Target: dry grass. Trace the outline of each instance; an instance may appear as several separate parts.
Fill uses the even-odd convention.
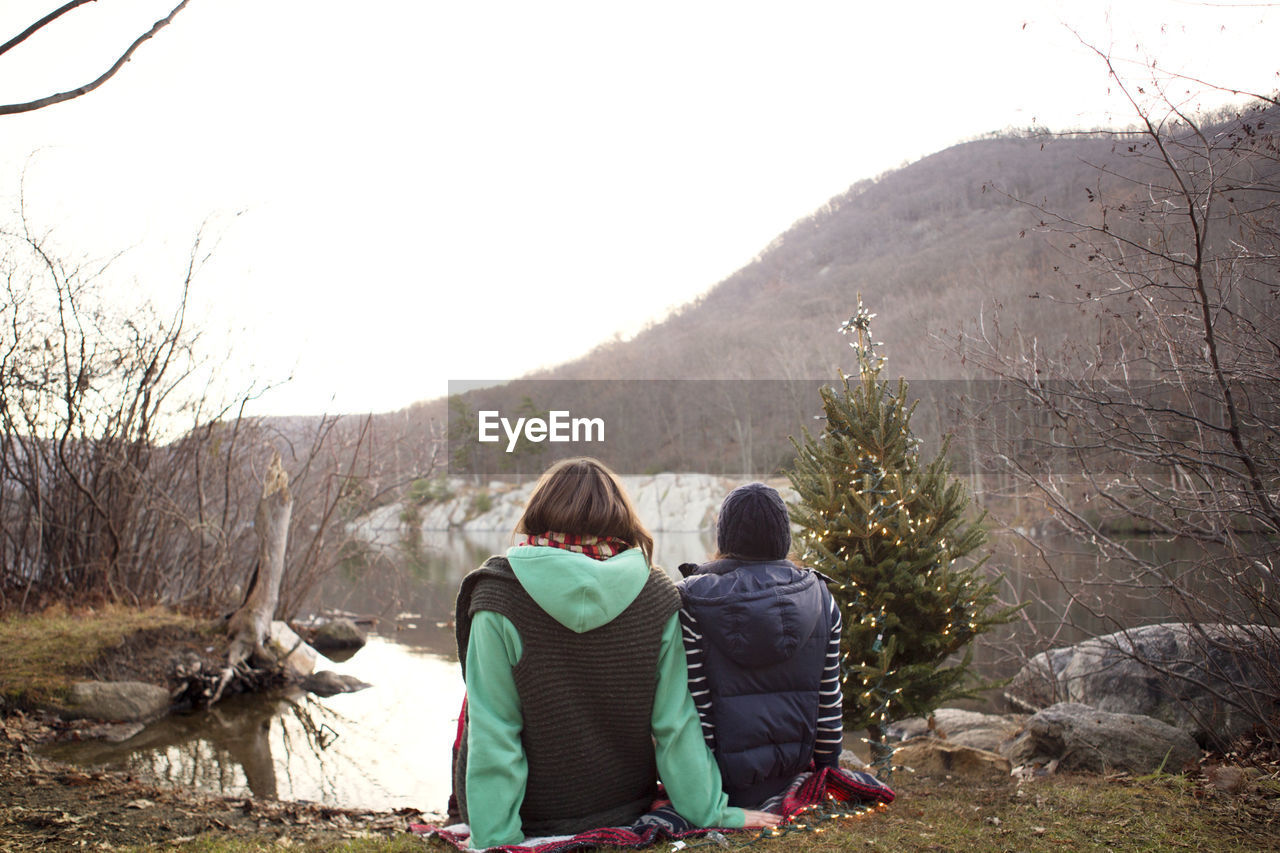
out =
[[[0,621],[0,698],[5,704],[20,708],[32,708],[63,693],[105,650],[116,647],[137,631],[178,626],[198,633],[203,623],[198,619],[158,608],[142,610],[117,606],[105,606],[97,609],[73,610],[58,606],[37,614],[8,616]]]
[[[804,829],[794,828],[773,839],[752,833],[730,833],[722,840],[690,839],[684,849],[704,848],[707,853],[723,848],[761,853],[833,853],[856,850],[920,853],[942,851],[973,853],[1061,851],[1221,851],[1235,853],[1280,850],[1280,801],[1269,777],[1257,778],[1245,789],[1229,793],[1215,788],[1202,773],[1188,776],[1168,776],[1105,778],[1085,775],[1055,777],[1017,786],[1011,783],[975,784],[969,781],[902,777],[898,799],[891,805],[856,818],[815,820],[803,817]],[[257,837],[206,836],[196,840],[135,849],[140,851],[183,850],[205,853],[242,853],[280,849],[278,835]],[[404,834],[389,838],[309,844],[308,849],[352,853],[398,853],[406,849],[453,850],[438,840],[423,842]],[[665,853],[673,848],[667,841],[650,849]]]

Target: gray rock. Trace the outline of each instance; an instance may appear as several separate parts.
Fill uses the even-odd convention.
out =
[[[1280,632],[1265,626],[1192,625],[1181,623],[1164,623],[1119,632],[1037,655],[1012,679],[1004,695],[1015,705],[1031,712],[1058,702],[1079,702],[1107,712],[1147,715],[1185,730],[1202,745],[1224,745],[1276,711],[1276,673],[1280,671]]]
[[[358,649],[364,646],[366,642],[365,636],[351,619],[339,618],[328,622],[318,627],[312,640],[311,646],[321,651]]]
[[[962,732],[978,728],[986,728],[1020,724],[1020,720],[1011,722],[1004,716],[953,708],[940,708],[933,713],[936,728],[945,732],[949,736]]]
[[[1012,738],[1026,719],[1026,715],[994,715],[960,709],[942,708],[934,712],[934,728],[930,729],[926,717],[910,718],[895,722],[888,727],[888,735],[891,740],[906,740],[914,737],[929,736],[942,737],[953,743],[989,751],[998,751],[1001,745]]]
[[[92,719],[131,722],[141,722],[150,720],[167,713],[170,706],[170,695],[166,689],[155,685],[139,682],[76,682],[71,686],[66,704],[57,708],[59,714],[67,719]]]
[[[1111,713],[1077,703],[1059,703],[1039,712],[1029,718],[1022,732],[1008,748],[1006,754],[1012,764],[1022,766],[1048,763],[1057,760],[1059,769],[1096,772],[1125,771],[1142,774],[1161,769],[1173,773],[1180,772],[1185,765],[1197,761],[1201,753],[1199,747],[1185,731],[1152,718],[1140,715]]]
[[[1013,725],[1002,725],[994,727],[977,727],[958,732],[953,735],[948,735],[947,740],[952,743],[992,752],[1001,753],[1014,738],[1019,730],[1019,726]]]
[[[293,678],[303,678],[315,670],[318,654],[314,648],[305,642],[283,621],[276,620],[271,622],[265,647]]]
[[[931,735],[927,718],[921,717],[913,717],[895,721],[885,727],[885,738],[889,741],[905,741],[913,738]]]
[[[840,766],[855,770],[870,770],[870,766],[864,761],[854,751],[847,749],[843,749],[839,761]]]
[[[341,693],[355,692],[372,686],[352,676],[340,674],[329,670],[322,670],[309,675],[301,681],[301,687],[320,696],[329,696]]]

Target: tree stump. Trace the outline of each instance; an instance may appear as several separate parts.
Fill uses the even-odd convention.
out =
[[[262,495],[255,516],[255,529],[259,542],[256,574],[244,603],[230,618],[228,625],[230,644],[227,667],[223,672],[217,689],[210,700],[210,704],[216,702],[237,670],[251,668],[252,660],[270,657],[263,648],[279,599],[279,589],[284,574],[286,549],[293,502],[288,483],[288,476],[282,465],[280,454],[276,451],[266,473]]]

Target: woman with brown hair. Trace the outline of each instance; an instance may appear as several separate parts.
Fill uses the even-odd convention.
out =
[[[456,764],[454,786],[461,818],[470,824],[472,848],[518,843],[526,836],[567,835],[596,827],[628,825],[651,808],[660,777],[676,811],[698,826],[775,826],[778,816],[728,807],[714,757],[706,746],[689,689],[679,620],[680,596],[670,578],[651,565],[653,542],[615,474],[597,460],[579,457],[554,464],[537,482],[515,531],[526,538],[503,557],[493,557],[463,580],[456,611],[457,637],[467,691],[465,730]]]

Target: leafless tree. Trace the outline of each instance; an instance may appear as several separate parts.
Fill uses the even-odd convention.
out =
[[[1255,95],[1249,106],[1202,117],[1187,109],[1186,78],[1156,76],[1136,82],[1118,73],[1110,56],[1098,53],[1138,120],[1135,129],[1113,134],[1111,150],[1096,160],[1084,216],[1025,198],[1060,257],[1053,269],[1069,281],[1068,296],[1043,300],[1045,311],[1084,312],[1093,330],[1063,345],[1046,347],[1035,337],[988,325],[971,332],[961,349],[1001,378],[1004,399],[993,458],[1067,530],[1095,554],[1095,572],[1075,576],[1056,571],[1062,556],[1040,551],[1045,572],[1067,592],[1065,609],[1044,616],[1046,630],[1094,634],[1126,629],[1132,615],[1173,617],[1194,627],[1210,667],[1222,659],[1217,624],[1234,625],[1247,639],[1235,649],[1265,682],[1241,683],[1220,697],[1280,735],[1275,697],[1280,695],[1280,593],[1276,581],[1280,510],[1280,132],[1280,109],[1274,96]],[[1207,674],[1232,679],[1227,670]]]

